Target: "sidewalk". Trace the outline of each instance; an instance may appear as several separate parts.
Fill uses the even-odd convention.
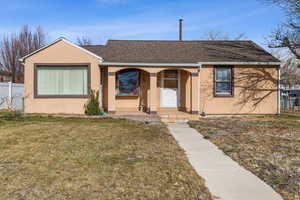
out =
[[[237,163],[227,156],[213,144],[209,141],[203,138],[203,136],[194,129],[189,127],[189,125],[185,123],[179,124],[167,124],[170,131],[179,144],[186,152],[189,161],[199,175],[206,180],[206,185],[212,194],[215,200],[282,200],[281,196],[265,183],[256,176],[242,167]]]

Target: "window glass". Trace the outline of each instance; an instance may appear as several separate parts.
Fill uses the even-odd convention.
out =
[[[176,80],[164,80],[164,88],[178,88],[178,81]]]
[[[223,94],[230,94],[231,92],[230,85],[229,83],[221,82],[217,82],[216,85],[216,93]]]
[[[231,69],[229,68],[219,68],[221,69],[217,69],[216,72],[216,80],[223,81],[229,81],[230,79]]]
[[[139,75],[140,77],[139,71],[135,70],[124,70],[126,71],[122,71],[117,74],[117,96],[138,96],[139,94]]]
[[[69,66],[37,66],[37,94],[40,95],[88,95],[88,66],[73,66],[75,67]]]
[[[177,70],[165,70],[164,73],[164,78],[167,79],[177,79]]]
[[[215,95],[232,95],[232,87],[231,78],[232,80],[231,74],[232,76],[232,71],[231,67],[216,67],[215,70]]]

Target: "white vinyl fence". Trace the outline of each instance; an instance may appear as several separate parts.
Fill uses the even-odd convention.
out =
[[[23,110],[23,105],[24,105],[23,101],[24,93],[24,84],[20,84],[8,82],[9,83],[0,82],[0,110],[3,109]]]

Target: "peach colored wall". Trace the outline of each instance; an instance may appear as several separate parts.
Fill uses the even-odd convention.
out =
[[[100,83],[100,69],[98,64],[98,60],[94,57],[79,49],[63,41],[59,41],[51,46],[29,57],[25,61],[25,71],[24,75],[25,89],[25,113],[65,113],[84,114],[84,105],[88,99],[85,98],[34,98],[34,64],[37,63],[90,63],[91,71],[91,89],[98,90]]]
[[[213,97],[213,66],[203,66],[200,73],[201,75],[200,104],[200,112],[204,112],[207,114],[277,114],[277,80],[278,72],[276,66],[271,67],[253,66],[234,66],[234,97]]]
[[[184,111],[190,112],[191,110],[191,82],[190,73],[185,71],[182,71],[181,69],[181,82],[180,80],[181,86],[181,104],[180,108],[183,112]]]
[[[102,67],[101,70],[101,78],[103,85],[102,84],[103,96],[102,98],[103,102],[103,108],[107,109],[108,105],[108,86],[107,88],[108,82],[108,72],[107,68]]]

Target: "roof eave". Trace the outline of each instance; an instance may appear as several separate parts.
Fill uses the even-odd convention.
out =
[[[155,66],[153,67],[158,66],[156,67],[163,66],[169,66],[188,67],[199,67],[203,65],[279,65],[282,63],[278,62],[236,62],[207,62],[189,63],[149,63],[139,62],[135,63],[117,62],[107,62],[103,61],[100,65],[107,66]]]
[[[24,60],[31,56],[47,48],[60,41],[63,41],[85,52],[98,59],[99,60],[99,64],[103,62],[103,58],[91,52],[86,49],[79,46],[66,39],[62,37],[61,37],[57,39],[51,43],[42,47],[31,53],[19,59],[20,62],[23,63],[26,61]]]
[[[100,64],[100,65],[107,66],[154,66],[152,67],[158,66],[156,67],[163,66],[179,66],[194,67],[198,67],[201,65],[197,63],[146,63],[142,62],[134,63],[118,62],[105,62],[105,61]]]
[[[199,62],[200,65],[281,65],[281,62],[274,62],[266,61],[256,62],[250,61],[246,61],[244,62]]]

